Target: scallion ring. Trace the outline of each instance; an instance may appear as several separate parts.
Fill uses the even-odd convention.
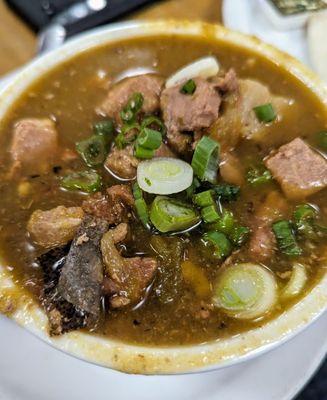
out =
[[[217,173],[219,161],[219,152],[220,148],[219,143],[212,139],[207,136],[203,136],[201,140],[198,143],[195,149],[191,164],[195,174],[199,179],[203,181],[207,181],[213,184],[216,183]]]

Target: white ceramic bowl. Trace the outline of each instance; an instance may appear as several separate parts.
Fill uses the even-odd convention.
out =
[[[223,367],[251,359],[284,342],[306,327],[327,308],[327,273],[319,282],[304,299],[278,317],[263,326],[233,337],[212,342],[207,344],[182,347],[159,348],[130,345],[79,332],[72,332],[57,338],[50,338],[47,333],[47,319],[44,313],[25,291],[21,290],[20,296],[16,296],[15,311],[10,317],[51,345],[77,357],[104,366],[131,373],[154,374],[169,374],[206,371]],[[243,47],[264,56],[281,69],[285,69],[310,89],[313,93],[325,105],[327,121],[327,98],[326,89],[321,81],[296,60],[255,38],[227,30],[221,26],[190,22],[160,21],[156,22],[131,22],[115,24],[80,35],[60,48],[39,58],[30,64],[13,79],[0,94],[0,123],[9,108],[27,87],[41,76],[56,66],[80,53],[97,46],[118,41],[122,39],[158,35],[187,35],[191,37],[208,37]],[[7,270],[0,266],[0,293],[6,293],[6,288],[15,286]]]

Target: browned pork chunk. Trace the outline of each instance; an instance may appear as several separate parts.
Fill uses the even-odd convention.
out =
[[[82,203],[82,207],[85,212],[94,216],[107,220],[110,225],[117,225],[123,222],[127,222],[132,216],[131,211],[134,205],[134,199],[130,187],[127,185],[114,185],[106,190],[106,193],[97,192]]]
[[[108,230],[108,222],[102,219],[86,216],[73,241],[61,271],[58,286],[58,293],[64,300],[73,305],[75,309],[80,310],[87,314],[87,326],[92,328],[96,324],[100,316],[100,304],[102,291],[103,271],[103,267],[100,249],[100,241],[103,235]]]
[[[252,229],[251,239],[249,245],[249,251],[254,261],[259,261],[264,262],[270,259],[274,254],[276,246],[275,236],[274,235],[271,227],[272,223],[278,219],[285,217],[288,211],[289,207],[284,197],[277,191],[271,191],[259,206],[252,221],[249,222]]]
[[[84,213],[81,207],[69,207],[60,206],[46,211],[38,210],[34,211],[29,220],[27,225],[27,229],[34,241],[41,246],[47,248],[52,248],[64,245],[72,240],[81,224],[83,219]]]
[[[104,165],[108,170],[116,176],[121,179],[134,179],[136,176],[136,170],[139,162],[134,155],[134,151],[133,146],[130,145],[123,149],[113,148],[108,155]]]
[[[193,139],[192,135],[182,132],[196,132],[208,127],[217,119],[219,108],[221,101],[221,97],[216,88],[216,84],[202,78],[194,78],[196,88],[194,94],[185,94],[181,92],[182,83],[173,87],[164,89],[161,95],[160,101],[163,114],[163,118],[168,131],[167,136],[168,142],[174,151],[181,153],[188,152]]]
[[[129,304],[136,303],[141,300],[145,293],[145,291],[151,282],[157,269],[157,263],[156,259],[149,257],[140,257],[126,258],[122,257],[115,245],[123,241],[126,237],[128,233],[128,224],[119,224],[116,228],[112,229],[105,233],[101,241],[101,248],[103,260],[109,278],[106,285],[108,291],[109,287],[110,303],[113,308],[120,308]]]
[[[270,156],[265,160],[265,164],[272,174],[274,178],[278,181],[287,197],[291,199],[302,199],[319,191],[327,186],[327,160],[317,152],[312,149],[299,137],[289,143],[280,147],[276,153]]]
[[[109,90],[106,98],[97,110],[100,114],[108,116],[115,119],[117,124],[121,124],[120,112],[134,93],[142,93],[144,100],[142,110],[145,113],[149,114],[158,111],[160,105],[159,102],[160,95],[164,82],[162,78],[154,74],[145,74],[138,76],[127,78],[113,85]]]
[[[13,161],[13,171],[17,170],[22,171],[26,174],[40,174],[48,172],[50,167],[58,152],[58,135],[53,121],[46,118],[42,119],[34,118],[27,118],[19,121],[14,125],[13,136],[10,153]]]

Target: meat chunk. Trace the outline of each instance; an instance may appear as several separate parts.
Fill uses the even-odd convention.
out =
[[[103,260],[110,280],[107,284],[111,289],[110,298],[110,303],[113,308],[119,308],[131,304],[136,303],[141,300],[145,293],[146,289],[151,282],[157,269],[157,262],[154,258],[146,257],[140,257],[126,258],[122,257],[115,245],[124,240],[128,232],[128,228],[127,224],[120,224],[115,228],[108,231],[103,237],[101,241],[101,248]]]
[[[299,137],[289,143],[280,147],[277,152],[266,159],[265,164],[272,174],[274,178],[278,181],[287,197],[291,199],[302,199],[319,191],[327,186],[327,160],[318,153],[313,150]]]
[[[272,231],[271,226],[273,222],[281,218],[285,217],[289,209],[289,205],[283,196],[278,191],[271,191],[264,200],[257,210],[255,215],[250,224],[252,229],[252,233],[249,245],[249,251],[254,260],[257,260],[263,262],[267,260],[273,256],[276,246],[275,236]]]
[[[100,249],[100,240],[108,228],[108,222],[102,219],[86,216],[73,241],[61,271],[58,286],[58,294],[66,301],[73,305],[73,307],[87,314],[87,326],[92,329],[97,323],[100,316],[100,306],[103,276],[103,268]]]
[[[239,90],[239,84],[237,76],[235,70],[231,68],[231,69],[228,70],[226,74],[222,76],[218,76],[212,80],[217,88],[221,94],[225,94],[227,93],[229,94]]]
[[[137,92],[142,94],[144,98],[142,109],[143,113],[155,113],[159,108],[159,103],[160,95],[164,82],[162,78],[154,74],[146,74],[138,76],[130,77],[125,79],[112,86],[109,90],[106,98],[97,110],[100,114],[108,116],[115,119],[117,124],[121,124],[120,112],[133,94]]]
[[[52,248],[64,245],[73,239],[83,220],[84,213],[81,207],[69,207],[60,206],[46,211],[38,210],[34,211],[29,220],[27,227],[28,232],[30,233],[34,241],[41,246],[47,248]]]
[[[105,162],[105,166],[112,174],[121,179],[126,179],[131,180],[136,177],[137,168],[139,161],[134,155],[133,145],[129,145],[123,149],[113,148],[110,153],[109,153]],[[155,157],[176,157],[173,151],[163,142],[160,147],[155,151]]]
[[[167,136],[169,145],[176,151],[180,153],[187,151],[192,140],[192,136],[182,132],[192,132],[201,130],[208,127],[217,119],[219,108],[221,101],[221,97],[215,87],[214,83],[202,78],[195,78],[196,90],[192,95],[184,94],[180,91],[182,84],[169,88],[163,90],[160,101],[163,114],[163,118],[168,131]]]
[[[169,146],[164,143],[162,143],[159,148],[155,151],[155,157],[167,157],[176,158],[176,156],[172,150],[171,150]]]
[[[59,335],[69,331],[86,327],[88,315],[80,310],[78,310],[70,303],[65,300],[58,294],[57,287],[62,267],[64,265],[67,254],[69,250],[69,246],[66,246],[53,249],[42,255],[37,260],[41,267],[43,274],[43,288],[41,296],[41,301],[49,320],[50,335]]]
[[[134,179],[136,175],[136,170],[139,162],[135,156],[134,158],[134,153],[133,146],[129,145],[123,149],[113,148],[108,155],[104,165],[108,170],[116,176],[121,179]]]
[[[221,112],[220,116],[212,127],[211,132],[213,136],[220,142],[223,151],[231,150],[238,144],[239,140],[243,138],[253,140],[259,143],[264,143],[269,133],[275,124],[265,124],[259,121],[256,116],[253,108],[260,105],[268,103],[272,103],[274,109],[280,120],[285,114],[286,110],[290,108],[292,101],[289,99],[273,95],[270,91],[268,87],[261,83],[250,79],[239,79],[238,89],[236,88],[225,97],[222,103]]]
[[[134,205],[134,199],[130,187],[127,185],[114,185],[106,190],[106,193],[102,194],[100,191],[96,193],[83,202],[82,207],[85,212],[99,218],[102,218],[108,221],[109,225],[116,225],[129,220],[131,216],[131,211]]]
[[[13,170],[17,170],[22,171],[26,174],[40,174],[48,172],[51,165],[56,157],[58,150],[58,135],[52,120],[49,119],[27,118],[19,121],[15,124],[13,132],[13,137],[10,151],[13,162]]]

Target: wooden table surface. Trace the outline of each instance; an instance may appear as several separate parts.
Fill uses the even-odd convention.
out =
[[[6,5],[3,0],[0,0],[0,75],[4,74],[20,66],[29,60],[34,56],[36,50],[37,38],[33,31],[18,18]],[[222,0],[166,0],[147,7],[139,11],[129,15],[128,18],[148,19],[169,18],[180,18],[194,20],[202,20],[210,22],[221,22],[221,4]]]

